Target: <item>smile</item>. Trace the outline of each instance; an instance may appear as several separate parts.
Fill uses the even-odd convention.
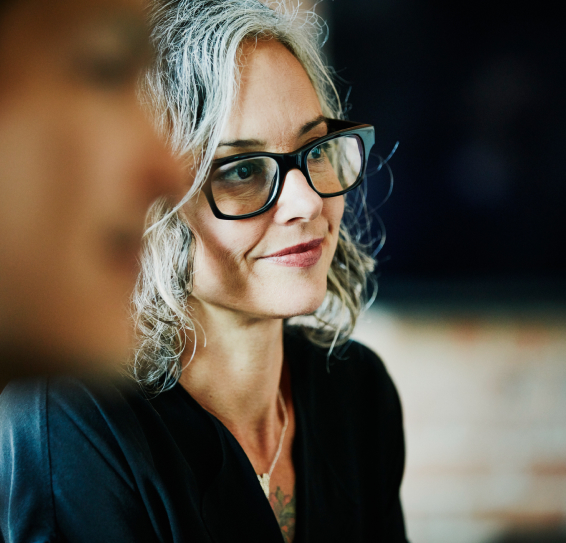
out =
[[[306,268],[315,265],[319,260],[322,254],[322,244],[325,238],[319,238],[309,242],[296,245],[282,250],[264,257],[262,259],[282,266]]]

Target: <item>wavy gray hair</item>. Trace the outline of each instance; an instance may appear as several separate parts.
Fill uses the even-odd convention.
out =
[[[269,8],[258,0],[160,0],[153,12],[153,38],[156,48],[156,59],[143,84],[142,96],[154,113],[158,127],[178,155],[194,166],[195,181],[181,203],[174,207],[163,200],[156,202],[150,210],[142,260],[142,269],[133,298],[136,326],[139,342],[132,369],[135,378],[146,387],[164,389],[176,383],[182,371],[181,359],[190,333],[194,335],[195,323],[191,317],[188,299],[192,291],[192,266],[195,240],[180,206],[199,191],[207,175],[238,90],[242,44],[255,40],[274,39],[286,46],[302,64],[316,91],[324,115],[330,118],[342,118],[342,110],[329,68],[324,64],[319,51],[319,42],[325,33],[325,25],[316,14],[289,8],[283,1]],[[347,340],[365,303],[369,275],[374,268],[374,261],[366,252],[351,227],[356,221],[352,208],[346,205],[345,219],[341,227],[337,249],[328,273],[327,294],[323,304],[310,318],[310,324],[302,322],[305,334],[313,343],[331,348]]]

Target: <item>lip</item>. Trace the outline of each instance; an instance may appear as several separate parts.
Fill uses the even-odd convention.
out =
[[[322,255],[322,244],[325,238],[318,238],[308,242],[289,247],[261,258],[276,264],[291,267],[299,267],[301,268],[313,266],[317,263]]]

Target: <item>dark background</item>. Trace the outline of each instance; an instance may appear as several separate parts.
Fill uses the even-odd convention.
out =
[[[405,0],[335,0],[323,2],[323,16],[329,20],[330,40],[325,49],[341,81],[340,93],[351,105],[349,119],[372,123],[376,129],[375,152],[386,157],[397,140],[401,143],[390,163],[396,180],[392,198],[378,211],[386,227],[387,242],[378,256],[382,295],[453,295],[508,299],[529,298],[566,301],[566,99],[566,2],[456,2]],[[387,180],[382,174],[368,179],[368,206],[375,209]],[[378,235],[378,222],[374,221],[374,237]],[[413,292],[410,285],[422,285]]]

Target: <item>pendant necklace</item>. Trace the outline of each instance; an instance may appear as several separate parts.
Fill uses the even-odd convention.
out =
[[[281,452],[286,431],[288,424],[288,415],[284,400],[280,389],[279,388],[278,395],[279,400],[284,417],[284,422],[279,442],[278,448],[273,461],[268,472],[261,475],[257,474],[260,484],[267,498],[269,499],[269,495],[270,479]]]

